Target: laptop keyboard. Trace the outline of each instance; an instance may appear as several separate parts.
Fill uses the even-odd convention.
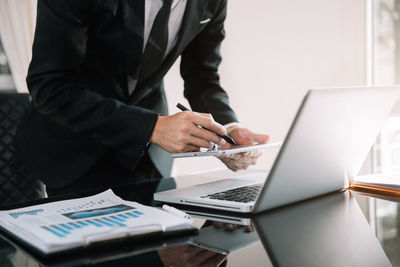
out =
[[[249,202],[255,201],[262,186],[262,184],[256,184],[252,185],[246,186],[236,188],[207,195],[200,197],[203,198],[214,199],[231,201],[238,202],[248,203]]]

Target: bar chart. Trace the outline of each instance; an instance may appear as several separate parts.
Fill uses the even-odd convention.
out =
[[[126,227],[128,222],[136,219],[145,213],[135,209],[130,211],[115,213],[111,215],[99,216],[88,219],[84,219],[76,220],[72,222],[42,226],[42,228],[54,235],[60,238],[66,237],[74,231],[83,229],[89,227],[95,227],[99,228],[102,227],[107,228]]]
[[[34,216],[44,211],[43,209],[37,209],[33,210],[24,211],[16,212],[12,212],[8,214],[15,219],[17,219],[21,216],[26,215]]]

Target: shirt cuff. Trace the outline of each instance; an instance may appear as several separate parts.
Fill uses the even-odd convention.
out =
[[[230,127],[237,126],[237,127],[241,127],[241,124],[237,122],[233,122],[229,123],[224,125],[224,126],[226,129]]]

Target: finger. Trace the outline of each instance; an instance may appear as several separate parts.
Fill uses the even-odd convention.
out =
[[[199,138],[195,136],[190,136],[186,142],[184,142],[188,145],[199,147],[208,148],[210,149],[213,145],[208,141],[201,138]]]
[[[220,160],[231,170],[236,172],[237,171],[241,169],[238,166],[237,161],[233,160],[232,160],[229,158],[222,158],[221,156]]]
[[[227,164],[226,166],[231,170],[235,172],[245,169],[247,168],[240,166],[237,164]]]
[[[218,157],[229,169],[235,172],[242,169],[247,169],[248,166],[247,165],[243,165],[240,161],[229,159],[231,158],[223,157]]]
[[[242,155],[239,155],[243,153],[236,153],[234,154],[229,154],[221,157],[226,158],[232,160],[237,160],[242,157],[240,156]]]
[[[245,161],[246,157],[247,158],[244,153],[235,153],[237,154],[232,154],[224,156],[222,157],[225,158],[228,160],[233,161]]]
[[[222,159],[231,164],[240,164],[245,162],[245,158],[243,157],[235,156],[237,157],[222,157]]]
[[[222,142],[224,143],[220,145],[220,149],[224,150],[229,149],[234,147],[234,145],[232,145],[227,142]]]
[[[263,153],[263,151],[261,150],[253,150],[251,151],[246,152],[242,155],[248,157],[256,157],[256,158],[260,157]]]
[[[240,162],[244,164],[251,165],[255,165],[257,162],[258,158],[256,157],[246,157],[240,160]]]
[[[229,169],[234,172],[236,172],[240,170],[240,169],[235,166],[233,166],[227,165],[228,169]]]
[[[225,142],[222,138],[218,137],[215,133],[198,127],[194,127],[190,129],[189,134],[211,142],[215,143],[219,145],[223,145]]]
[[[200,149],[200,147],[194,145],[186,144],[187,145],[179,146],[177,150],[178,153],[183,152],[192,152],[199,151]]]
[[[249,164],[244,163],[240,162],[232,162],[229,167],[230,168],[235,171],[244,170],[248,169],[249,165]]]
[[[210,113],[203,113],[197,112],[193,112],[193,113],[205,118],[209,118],[210,116],[211,115],[212,116]]]
[[[193,122],[197,125],[204,127],[211,131],[221,135],[225,135],[226,133],[226,129],[220,124],[216,122],[215,121],[211,115],[206,116],[208,117],[198,115],[197,113],[194,113]]]
[[[270,140],[270,136],[265,134],[258,134],[254,133],[249,130],[246,137],[250,140],[254,142],[255,143],[262,144],[266,143]]]
[[[246,163],[240,162],[236,164],[237,171],[238,170],[247,170],[249,167],[251,165]]]
[[[250,152],[239,153],[225,156],[223,156],[228,158],[231,160],[243,162],[252,165],[256,164],[257,160],[262,154],[262,152],[256,152],[248,151]]]
[[[235,166],[236,165],[226,163],[225,161],[224,163],[228,169],[232,170],[231,171],[235,172],[239,170],[240,169]]]

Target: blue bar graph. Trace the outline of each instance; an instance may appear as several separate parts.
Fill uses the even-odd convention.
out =
[[[65,230],[61,227],[54,225],[49,226],[51,227],[55,230],[62,233],[63,234],[67,235],[68,233],[69,235],[69,231]]]
[[[59,225],[63,227],[67,230],[73,230],[73,228],[72,227],[65,224],[61,224]]]
[[[125,222],[126,220],[116,216],[111,216],[112,219],[122,222]]]
[[[82,220],[82,219],[67,223],[63,223],[55,225],[43,226],[42,228],[46,230],[52,234],[60,238],[66,237],[68,235],[72,232],[80,229],[84,229],[87,227],[110,227],[114,228],[119,227],[126,227],[126,223],[130,220],[134,220],[134,219],[139,217],[145,213],[139,211],[133,210],[135,211],[129,210],[131,211],[126,211],[118,214],[102,216],[100,217]]]
[[[44,229],[59,237],[64,237],[64,235],[52,229],[45,226],[43,226]]]
[[[111,218],[106,218],[104,219],[115,224],[119,226],[126,226],[126,225],[119,222],[118,221]]]
[[[117,215],[120,217],[126,219],[130,218],[129,217],[123,214],[119,214],[121,215]]]
[[[75,223],[68,223],[71,225],[75,228],[83,228],[81,226]]]
[[[12,212],[8,214],[15,219],[19,219],[17,218],[23,215],[27,215],[34,216],[38,214],[39,213],[44,212],[44,210],[42,209],[38,209],[34,210],[24,211],[16,212]]]
[[[114,226],[110,223],[104,220],[100,219],[94,219],[97,221],[107,226],[109,226],[113,227]]]
[[[87,222],[97,227],[103,227],[103,225],[93,221],[94,220],[87,220]]]
[[[128,215],[135,218],[139,217],[139,216],[133,213],[128,213]]]

